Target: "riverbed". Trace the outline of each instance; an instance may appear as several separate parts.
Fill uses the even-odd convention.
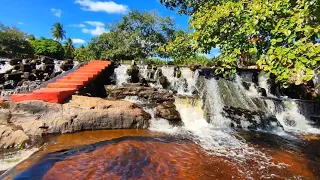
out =
[[[236,158],[232,154],[235,150],[231,148],[228,157],[228,152],[221,154],[211,151],[206,150],[186,136],[174,136],[147,130],[102,130],[98,131],[89,131],[70,134],[65,134],[52,138],[52,141],[43,147],[36,153],[27,160],[23,162],[8,172],[9,176],[4,176],[5,179],[21,179],[25,178],[30,179],[147,179],[266,179],[318,179],[320,176],[320,152],[316,150],[320,143],[320,136],[302,136],[296,139],[281,137],[281,136],[255,132],[253,133],[248,132],[236,133],[235,136],[247,145],[248,149],[252,149],[251,154],[242,154],[245,158]]]

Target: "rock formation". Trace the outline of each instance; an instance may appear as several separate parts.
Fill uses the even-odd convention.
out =
[[[61,104],[49,103],[41,101],[26,101],[18,103],[11,103],[9,109],[0,110],[0,117],[5,119],[0,121],[0,148],[20,147],[21,145],[29,140],[34,140],[47,134],[66,133],[70,133],[85,130],[110,129],[128,129],[132,128],[137,129],[144,129],[149,127],[150,115],[134,104],[130,102],[121,100],[112,100],[80,96],[72,96],[72,99],[67,104]]]

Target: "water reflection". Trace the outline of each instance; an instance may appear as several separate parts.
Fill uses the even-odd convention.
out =
[[[249,159],[243,163],[227,157],[208,154],[202,148],[193,142],[183,138],[174,137],[149,131],[139,130],[113,130],[111,131],[98,131],[84,132],[73,134],[62,135],[57,138],[54,143],[45,147],[31,158],[18,166],[10,172],[11,176],[7,176],[7,178],[19,179],[25,178],[42,179],[249,179],[317,179],[320,174],[319,167],[320,169],[319,153],[315,150],[320,144],[318,138],[294,140],[268,134],[258,133],[238,133],[239,137],[245,140],[252,147],[267,154],[275,166],[260,166],[259,159]]]

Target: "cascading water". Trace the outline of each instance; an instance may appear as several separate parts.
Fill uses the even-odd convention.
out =
[[[266,89],[268,97],[263,99],[259,99],[260,103],[264,106],[258,106],[258,108],[273,114],[281,124],[283,127],[285,132],[296,133],[300,134],[301,133],[305,133],[320,134],[320,129],[314,128],[309,120],[299,112],[299,108],[297,104],[293,101],[289,99],[276,99],[273,95],[269,95],[269,90],[268,79],[265,73],[260,73],[259,78],[259,86],[260,86]],[[241,90],[245,93],[245,95],[256,102],[257,100],[256,94],[252,94],[252,91],[248,91],[242,88]],[[238,85],[242,81],[240,77],[236,77],[239,78],[236,80]],[[253,108],[251,105],[249,108]]]
[[[31,148],[33,149],[18,150],[20,151],[5,153],[1,159],[0,157],[0,172],[3,171],[7,170],[13,167],[24,160],[31,156],[34,152],[38,151],[38,149],[36,148]]]
[[[271,94],[270,89],[270,85],[268,83],[269,78],[268,78],[266,73],[264,72],[260,72],[258,78],[258,83],[260,87],[265,89],[268,96],[272,96],[275,97]]]
[[[299,113],[299,110],[297,105],[294,101],[286,100],[288,101],[283,101],[284,106],[284,110],[282,111],[278,111],[276,115],[277,118],[284,128],[285,131],[299,134],[303,133],[320,134],[320,129],[315,128],[313,127],[311,122],[304,117],[303,115]]]
[[[127,75],[127,71],[129,67],[129,65],[121,65],[115,69],[116,81],[116,85],[122,85],[122,84],[127,82],[127,79],[130,77]]]
[[[6,61],[4,65],[1,65],[0,69],[0,73],[6,73],[8,71],[13,69],[13,66],[9,64],[8,60],[7,63]]]

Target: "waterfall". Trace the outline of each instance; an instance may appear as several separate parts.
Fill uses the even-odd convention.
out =
[[[127,74],[127,70],[129,67],[129,65],[121,65],[115,69],[116,80],[116,84],[119,85],[123,85],[121,84],[126,83],[129,77]]]
[[[287,100],[288,101],[283,101],[284,107],[285,107],[283,111],[278,111],[276,115],[277,118],[284,128],[286,132],[299,133],[297,134],[303,133],[320,134],[320,129],[315,128],[312,126],[312,122],[306,119],[306,117],[299,113],[299,108],[297,104],[293,101]]]
[[[0,70],[0,74],[7,72],[8,70],[12,70],[13,68],[13,66],[9,64],[8,60],[7,63],[6,61],[4,65],[1,65]]]
[[[307,133],[320,134],[320,129],[314,128],[311,123],[300,111],[301,107],[298,106],[297,103],[289,99],[278,99],[271,95],[269,91],[268,78],[264,73],[260,73],[259,78],[259,86],[260,86],[266,89],[268,97],[264,98],[252,97],[252,92],[242,89],[247,97],[254,100],[254,102],[260,101],[260,105],[255,107],[258,107],[258,109],[266,111],[276,116],[277,119],[283,127],[285,132],[296,133]],[[236,84],[242,81],[239,76]],[[311,112],[307,111],[307,113],[303,113],[306,115]],[[248,108],[253,108],[253,105]],[[232,96],[235,98],[236,96]]]
[[[269,78],[268,77],[265,72],[260,72],[258,78],[258,83],[260,87],[265,89],[268,96],[272,96],[271,92],[270,91],[270,85],[268,83]]]
[[[228,128],[230,125],[230,120],[226,118],[225,119],[222,115],[223,108],[225,104],[224,104],[220,91],[218,83],[218,81],[213,78],[209,80],[205,80],[205,86],[202,93],[201,94],[201,98],[202,96],[204,102],[207,119],[214,127],[219,128]]]

